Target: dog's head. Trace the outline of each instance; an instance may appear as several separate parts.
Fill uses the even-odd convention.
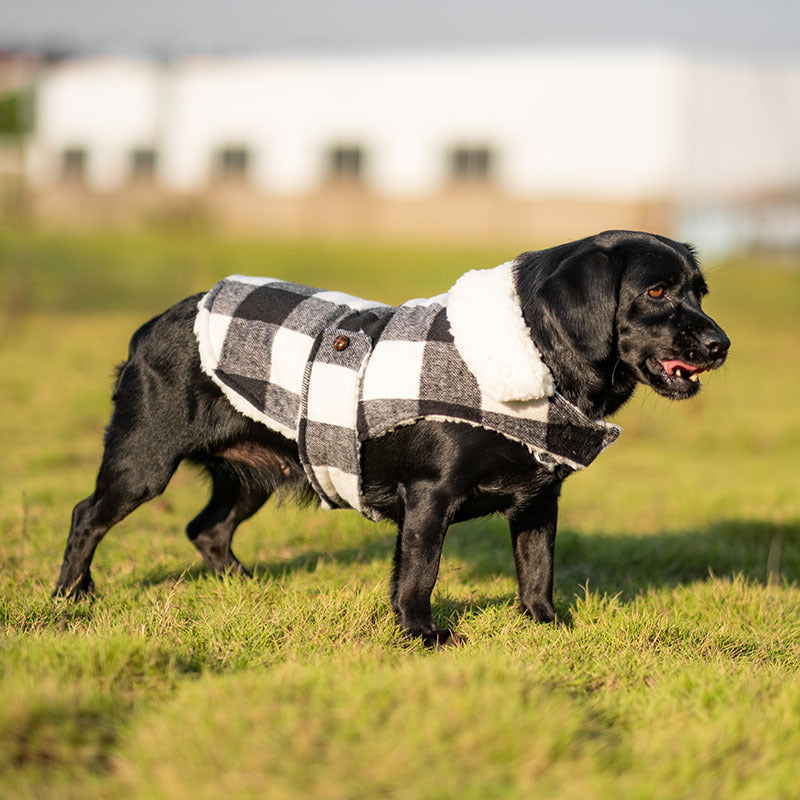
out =
[[[640,382],[650,386],[660,394],[673,399],[689,398],[699,390],[701,373],[722,366],[731,343],[724,331],[702,308],[702,299],[709,291],[691,248],[668,240],[658,240],[662,246],[653,250],[634,247],[629,249],[620,289],[616,317],[619,356]]]
[[[723,365],[730,343],[722,328],[702,310],[702,300],[708,289],[691,247],[660,236],[635,232],[613,231],[545,251],[524,254],[518,259],[517,281],[524,314],[536,342],[559,382],[559,372],[566,383],[584,380],[589,394],[614,390],[613,384],[628,384],[627,395],[637,380],[672,400],[692,397],[700,388],[699,374]]]

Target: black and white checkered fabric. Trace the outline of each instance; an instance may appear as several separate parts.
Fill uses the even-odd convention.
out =
[[[456,347],[447,316],[448,294],[391,307],[336,292],[323,291],[274,279],[233,276],[220,281],[201,301],[195,327],[203,368],[241,413],[296,441],[306,476],[327,507],[352,507],[373,520],[380,515],[365,505],[361,494],[360,443],[421,419],[456,421],[487,428],[526,445],[546,468],[562,463],[575,470],[586,466],[620,434],[617,426],[590,420],[557,393],[550,397],[508,402],[496,400],[482,387]]]

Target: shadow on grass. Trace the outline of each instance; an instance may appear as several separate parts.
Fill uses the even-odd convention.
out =
[[[612,594],[620,593],[624,601],[648,588],[679,585],[718,576],[742,575],[746,579],[762,583],[785,580],[791,582],[800,579],[800,523],[776,524],[760,521],[719,521],[706,529],[645,535],[632,533],[579,533],[573,530],[559,531],[556,543],[555,566],[555,584],[560,593],[570,596],[588,581],[589,588]],[[483,578],[506,571],[510,562],[510,545],[505,542],[509,555],[498,549],[496,532],[478,524],[470,527],[450,548],[450,554],[466,563],[466,577]]]
[[[785,580],[791,582],[800,578],[800,524],[774,524],[762,521],[719,521],[704,530],[674,532],[646,535],[631,533],[579,533],[573,530],[560,531],[557,538],[555,580],[558,616],[568,626],[575,597],[584,586],[604,594],[618,594],[624,603],[650,588],[670,587],[706,580],[713,575],[719,577],[738,575],[759,583]],[[459,580],[474,581],[514,574],[509,537],[495,521],[485,520],[457,527],[448,538],[446,552],[448,559],[460,562]],[[257,580],[279,578],[299,572],[314,572],[321,562],[351,565],[390,561],[395,542],[394,533],[385,533],[373,538],[367,538],[358,546],[339,549],[307,551],[287,560],[260,562],[250,566]],[[435,604],[435,613],[453,620],[484,608],[515,603],[515,595],[487,596],[479,594],[464,602],[441,598]],[[168,581],[205,579],[211,574],[203,564],[195,564],[183,572],[154,567],[138,579],[146,587]]]
[[[395,546],[396,534],[390,533],[367,539],[357,547],[342,548],[328,551],[312,550],[287,560],[267,562],[257,562],[253,568],[254,575],[260,578],[278,578],[296,572],[314,572],[321,563],[336,563],[345,565],[366,564],[375,561],[384,561],[392,556]]]
[[[244,564],[253,574],[256,580],[279,578],[296,573],[313,572],[323,563],[356,564],[388,559],[394,551],[395,533],[365,540],[360,546],[330,550],[310,550],[292,558],[278,561],[262,561]],[[168,582],[174,582],[182,578],[184,582],[210,577],[214,574],[202,563],[196,563],[184,570],[171,569],[165,566],[154,566],[138,574],[137,581],[141,586],[152,586]]]
[[[781,524],[762,521],[727,520],[717,522],[705,529],[645,535],[632,533],[579,533],[573,530],[559,531],[556,543],[554,584],[557,614],[561,624],[570,626],[576,598],[585,586],[602,594],[618,595],[623,603],[652,588],[674,587],[720,577],[742,576],[747,580],[762,584],[769,582],[796,582],[800,577],[800,523]],[[447,543],[449,555],[465,564],[461,574],[464,581],[485,579],[514,572],[509,537],[500,535],[492,522],[478,522],[468,526]],[[506,604],[516,600],[515,594],[506,597],[476,598],[473,602],[449,604],[438,612],[456,620],[483,607]]]

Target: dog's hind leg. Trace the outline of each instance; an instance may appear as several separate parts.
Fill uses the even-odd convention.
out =
[[[138,507],[163,492],[181,459],[168,460],[146,456],[145,452],[134,448],[127,450],[126,457],[119,457],[111,441],[106,448],[98,476],[94,493],[77,504],[73,510],[72,521],[59,577],[53,596],[69,596],[76,599],[93,592],[94,586],[90,571],[90,565],[96,548],[108,530]]]
[[[270,489],[252,480],[240,470],[222,459],[214,459],[204,464],[212,479],[212,495],[207,506],[188,525],[186,531],[189,538],[202,555],[208,567],[217,572],[228,570],[235,571],[250,577],[250,572],[240,563],[231,550],[232,537],[238,525],[256,513],[272,493]]]
[[[106,431],[103,456],[94,493],[75,506],[61,570],[54,594],[78,598],[93,591],[90,565],[96,548],[108,530],[142,504],[162,493],[189,447],[186,416],[173,400],[176,377],[166,370],[158,371],[152,364],[172,363],[158,352],[147,354],[148,347],[152,347],[152,331],[157,325],[157,320],[144,326],[133,336],[130,359],[121,366],[113,394],[114,410]],[[162,345],[170,340],[166,335],[161,337]]]

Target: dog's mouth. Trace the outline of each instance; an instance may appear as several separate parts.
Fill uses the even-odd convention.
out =
[[[677,359],[666,359],[658,362],[667,375],[671,377],[676,377],[680,379],[686,379],[695,383],[699,383],[699,375],[703,372],[707,371],[707,367],[696,366]]]
[[[675,398],[683,398],[693,396],[700,388],[700,374],[712,369],[713,366],[703,366],[689,363],[683,360],[671,358],[665,359],[650,358],[646,362],[646,368],[652,380],[651,384],[656,391],[668,397]]]

